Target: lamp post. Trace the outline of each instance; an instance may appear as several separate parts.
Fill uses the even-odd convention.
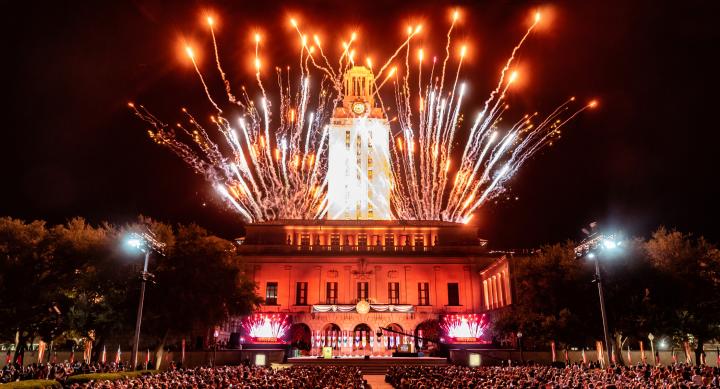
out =
[[[523,336],[522,332],[518,331],[516,335],[518,340],[518,344],[520,355],[521,363],[525,364],[524,363],[523,353],[522,344],[522,336]]]
[[[143,270],[141,274],[141,286],[137,312],[135,329],[132,352],[131,354],[132,370],[136,370],[137,366],[138,352],[145,292],[147,280],[154,276],[148,270],[148,263],[151,249],[161,254],[165,244],[157,241],[152,233],[146,232],[144,233],[131,233],[126,242],[129,246],[144,252],[144,259]]]
[[[653,365],[655,365],[657,361],[655,354],[654,345],[654,335],[651,333],[648,334],[649,343],[650,341],[651,350],[653,361]]]
[[[595,231],[596,223],[590,223],[591,231],[583,230],[588,236],[574,249],[577,258],[584,257],[595,261],[595,281],[597,284],[603,329],[605,352],[607,356],[607,366],[610,366],[610,355],[611,351],[610,346],[610,341],[604,295],[600,265],[600,254],[615,250],[620,244],[615,239],[614,235],[605,235],[599,232]],[[605,358],[603,358],[603,363],[605,363]]]

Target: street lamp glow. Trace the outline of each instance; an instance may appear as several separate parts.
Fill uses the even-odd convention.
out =
[[[617,243],[614,241],[609,239],[605,239],[603,242],[603,246],[607,249],[613,249],[617,247]]]
[[[595,257],[595,254],[592,252],[591,252],[587,254],[587,258],[592,259],[596,258]]]
[[[142,240],[136,237],[131,237],[126,240],[126,244],[131,247],[136,249],[140,249],[142,246]]]

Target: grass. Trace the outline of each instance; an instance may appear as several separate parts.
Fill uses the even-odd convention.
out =
[[[133,378],[138,377],[143,375],[154,374],[158,372],[158,370],[143,370],[139,371],[132,371],[112,373],[102,373],[84,374],[69,376],[66,382],[67,384],[78,383],[83,383],[91,381],[100,381],[109,380],[111,381],[124,378]]]
[[[0,384],[0,388],[4,389],[8,388],[27,389],[46,389],[50,388],[57,389],[62,389],[62,385],[58,381],[52,380],[26,380],[22,381],[11,382],[6,384]]]

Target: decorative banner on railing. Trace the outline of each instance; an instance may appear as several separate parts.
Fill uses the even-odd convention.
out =
[[[370,304],[370,312],[385,313],[391,313],[395,312],[400,313],[410,313],[414,312],[414,305],[400,305],[378,304]],[[356,305],[339,305],[322,304],[318,305],[312,305],[312,313],[329,313],[327,312],[336,313],[334,312],[345,313],[356,312]]]

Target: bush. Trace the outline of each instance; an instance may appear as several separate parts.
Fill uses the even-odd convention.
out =
[[[8,388],[29,389],[46,389],[50,388],[57,389],[62,389],[62,385],[58,382],[54,380],[26,380],[22,381],[11,382],[6,384],[0,384],[0,388],[4,389]]]
[[[140,371],[131,371],[111,373],[100,373],[84,374],[69,376],[66,382],[67,384],[78,383],[85,383],[91,381],[100,381],[109,380],[111,381],[124,378],[133,378],[145,375],[155,374],[159,370],[142,370]]]

